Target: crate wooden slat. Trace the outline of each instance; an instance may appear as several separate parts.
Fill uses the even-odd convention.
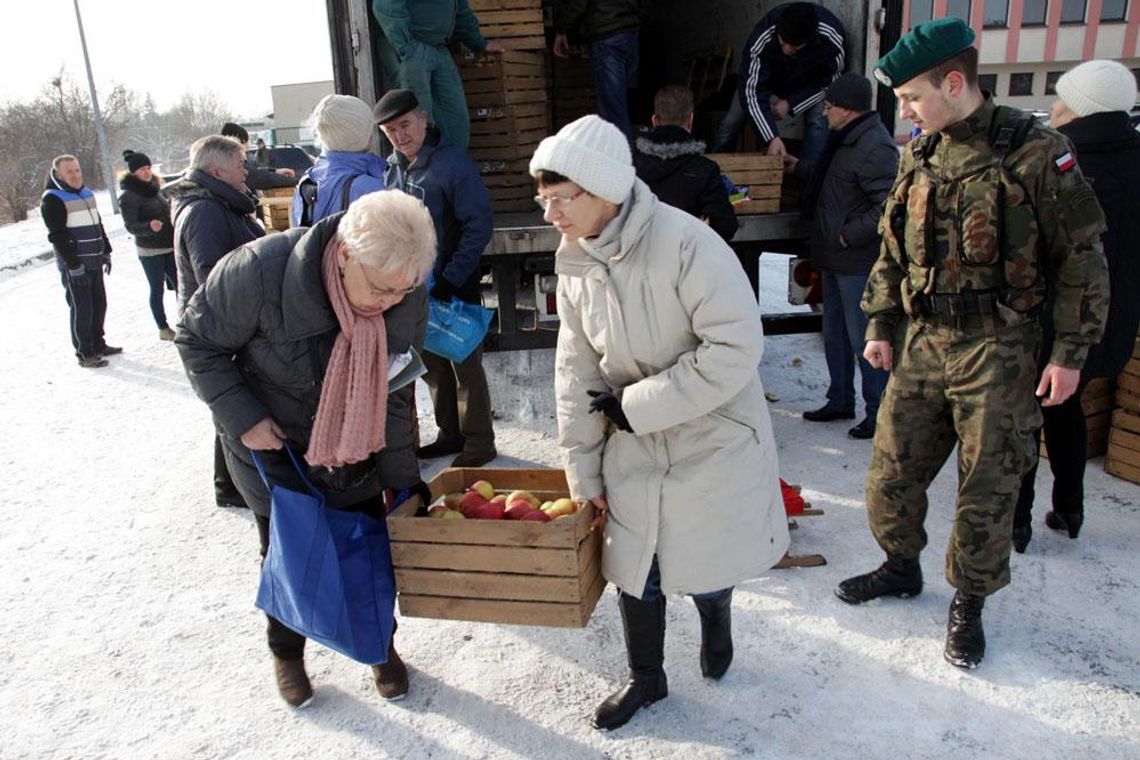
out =
[[[469,143],[469,149],[499,147],[514,145],[527,145],[536,146],[548,133],[546,129],[534,129],[520,131],[483,134],[472,133]]]
[[[543,22],[541,7],[526,7],[528,8],[489,9],[478,12],[477,17],[479,21],[481,33],[485,36],[493,36],[494,32],[487,32],[488,28],[494,28],[498,26],[529,25],[537,24],[541,26]]]
[[[518,90],[514,89],[501,91],[481,92],[467,92],[466,97],[469,106],[480,107],[487,107],[511,105],[523,103],[545,103],[547,99],[546,87],[542,86],[537,89]]]
[[[545,35],[540,34],[537,36],[504,36],[496,37],[493,39],[508,50],[523,50],[542,51],[546,46]],[[481,30],[486,38],[486,30]]]
[[[542,5],[542,0],[468,0],[468,5],[471,10],[477,14],[488,11],[516,10],[521,9],[541,9]]]
[[[533,154],[538,145],[538,141],[533,141],[510,145],[479,147],[469,147],[468,153],[476,162],[483,161],[529,159]]]
[[[500,520],[442,520],[414,516],[420,500],[415,496],[387,517],[401,613],[406,616],[532,625],[580,627],[587,623],[605,584],[600,572],[601,534],[588,531],[595,510],[588,504],[573,516],[547,523]],[[557,470],[495,469],[446,469],[428,485],[434,498],[463,490],[477,480],[488,480],[502,493],[518,489],[528,490],[537,498],[554,498],[568,493],[564,472]]]
[[[779,211],[783,178],[783,165],[782,158],[759,153],[712,153],[705,156],[717,163],[721,171],[738,187],[748,187],[752,201],[734,204],[734,211],[739,215],[774,213]]]
[[[1134,483],[1140,483],[1140,416],[1124,409],[1117,409],[1113,416],[1104,466],[1106,472]]]

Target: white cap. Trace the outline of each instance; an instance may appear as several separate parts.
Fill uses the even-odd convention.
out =
[[[370,107],[357,97],[331,94],[324,97],[316,106],[312,115],[312,123],[322,145],[329,150],[355,152],[363,152],[370,149],[375,130]]]
[[[529,168],[531,176],[537,176],[540,171],[552,171],[564,176],[591,194],[620,205],[629,197],[636,177],[628,141],[619,128],[595,115],[586,115],[566,125],[554,135],[541,141],[530,162]]]
[[[1129,112],[1136,104],[1137,86],[1135,77],[1127,67],[1113,60],[1092,60],[1078,65],[1061,76],[1056,85],[1056,92],[1067,107],[1080,118],[1097,113],[1118,111]]]

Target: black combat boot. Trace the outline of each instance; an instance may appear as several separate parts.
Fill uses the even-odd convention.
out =
[[[1083,513],[1071,513],[1059,512],[1055,510],[1046,513],[1045,518],[1045,522],[1048,527],[1054,530],[1062,532],[1067,532],[1070,539],[1076,539],[1078,536],[1083,523]]]
[[[621,614],[630,670],[629,680],[622,688],[608,697],[596,710],[591,723],[596,729],[610,730],[626,724],[640,708],[664,698],[668,695],[666,674],[663,669],[666,600],[663,596],[647,603],[621,592],[619,599],[619,607]]]
[[[850,604],[859,604],[881,596],[894,596],[905,598],[916,596],[921,592],[923,585],[921,568],[918,560],[888,556],[888,560],[874,571],[842,581],[835,591],[837,597]]]
[[[719,680],[726,672],[733,658],[733,644],[731,634],[731,604],[733,588],[729,588],[722,596],[712,599],[694,599],[701,621],[701,639],[700,660],[701,670],[704,677]]]
[[[984,656],[985,648],[985,638],[981,618],[986,597],[967,594],[958,590],[950,604],[944,658],[950,663],[960,668],[971,669],[977,668]]]
[[[1014,525],[1012,532],[1012,544],[1014,551],[1020,554],[1025,553],[1032,537],[1032,528],[1030,524]]]

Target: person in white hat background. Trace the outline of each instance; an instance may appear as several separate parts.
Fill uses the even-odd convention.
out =
[[[664,656],[665,593],[693,595],[701,620],[700,669],[705,678],[720,679],[733,658],[730,611],[733,586],[763,574],[783,557],[789,541],[780,493],[776,450],[758,366],[763,348],[761,316],[756,299],[733,251],[709,226],[689,214],[660,202],[635,174],[628,142],[617,127],[592,114],[569,124],[539,145],[529,165],[546,218],[563,236],[556,254],[558,312],[561,320],[556,353],[556,391],[559,440],[572,496],[591,501],[600,513],[594,528],[603,527],[602,572],[617,587],[630,673],[627,684],[603,701],[592,717],[595,728],[610,729],[623,725],[642,707],[667,696]]]
[[[363,195],[384,189],[383,175],[387,163],[372,151],[378,138],[370,107],[363,101],[353,96],[330,94],[322,99],[313,110],[310,120],[323,150],[312,168],[305,172],[297,185],[290,213],[292,226],[309,226],[334,213],[346,210],[350,203]]]
[[[1072,142],[1077,163],[1089,182],[1105,214],[1107,230],[1102,239],[1109,272],[1109,309],[1103,340],[1091,348],[1082,369],[1079,388],[1064,404],[1043,408],[1043,433],[1053,478],[1052,509],[1043,517],[1047,527],[1076,539],[1084,522],[1083,495],[1087,431],[1080,395],[1090,379],[1118,376],[1131,355],[1140,322],[1140,301],[1136,296],[1140,282],[1140,213],[1140,198],[1135,185],[1140,175],[1140,136],[1130,124],[1130,113],[1137,103],[1136,78],[1126,66],[1111,60],[1091,60],[1074,67],[1059,79],[1055,88],[1058,96],[1051,109],[1051,125]],[[1014,521],[1014,549],[1023,553],[1032,537],[1031,518],[1037,466],[1024,477]],[[1043,356],[1048,356],[1053,327],[1047,322]]]

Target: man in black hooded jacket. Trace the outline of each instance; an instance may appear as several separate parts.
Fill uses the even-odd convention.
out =
[[[645,182],[660,200],[707,222],[726,242],[730,241],[739,227],[717,164],[703,155],[706,144],[693,138],[691,131],[694,107],[692,92],[684,86],[670,85],[658,91],[654,99],[653,129],[648,136],[637,138],[634,160],[637,176]]]

